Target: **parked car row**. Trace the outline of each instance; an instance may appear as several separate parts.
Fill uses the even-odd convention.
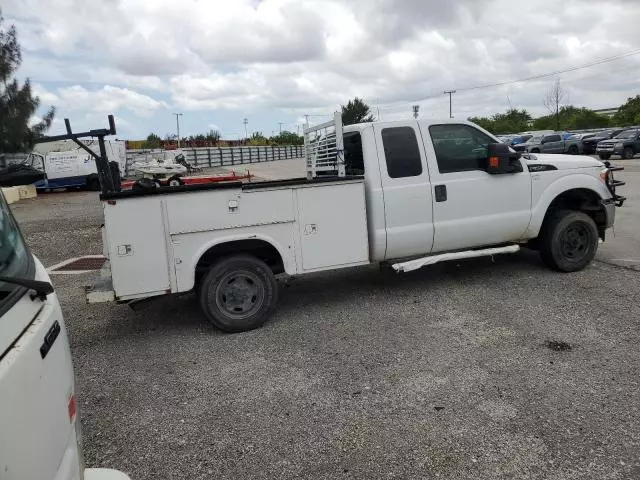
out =
[[[562,153],[575,155],[580,154],[596,154],[603,160],[607,160],[613,155],[619,155],[623,158],[630,159],[640,152],[640,126],[633,127],[569,132],[558,132],[547,130],[524,132],[513,135],[502,135],[497,137],[503,142],[508,144],[517,151],[529,153]]]

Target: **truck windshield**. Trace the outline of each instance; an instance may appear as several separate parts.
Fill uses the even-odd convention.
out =
[[[0,276],[9,277],[25,277],[29,270],[29,254],[25,245],[21,234],[5,200],[4,196],[0,194]],[[13,284],[0,281],[0,310],[3,308],[5,299],[19,286]]]

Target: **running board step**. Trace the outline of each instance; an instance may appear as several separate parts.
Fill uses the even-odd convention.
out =
[[[503,247],[499,247],[477,250],[471,250],[452,252],[425,257],[404,262],[393,264],[392,267],[397,273],[414,271],[428,265],[432,265],[444,261],[464,259],[502,254],[515,253],[520,250],[520,245],[510,245]]]

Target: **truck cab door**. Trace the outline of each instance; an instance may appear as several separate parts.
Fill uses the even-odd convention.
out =
[[[431,252],[433,244],[433,205],[428,170],[426,163],[424,147],[416,121],[408,121],[404,123],[394,122],[389,124],[381,123],[374,124],[374,136],[377,147],[378,157],[384,200],[386,237],[387,236],[385,259],[393,259],[427,254]]]
[[[424,127],[423,132],[434,195],[434,239],[433,252],[439,252],[493,245],[521,240],[528,226],[531,215],[531,179],[528,169],[521,162],[522,170],[516,173],[500,174],[490,174],[486,172],[487,156],[487,145],[496,141],[474,126],[467,124],[441,124]]]

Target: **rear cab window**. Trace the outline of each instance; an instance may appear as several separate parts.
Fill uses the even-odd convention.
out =
[[[355,131],[353,132],[346,132],[343,136],[345,171],[347,175],[364,175],[365,171],[362,143],[362,138],[360,132]]]
[[[383,128],[381,134],[385,156],[387,171],[390,178],[398,178],[413,177],[421,175],[423,170],[421,157],[416,135],[414,129],[408,126],[398,127]]]

